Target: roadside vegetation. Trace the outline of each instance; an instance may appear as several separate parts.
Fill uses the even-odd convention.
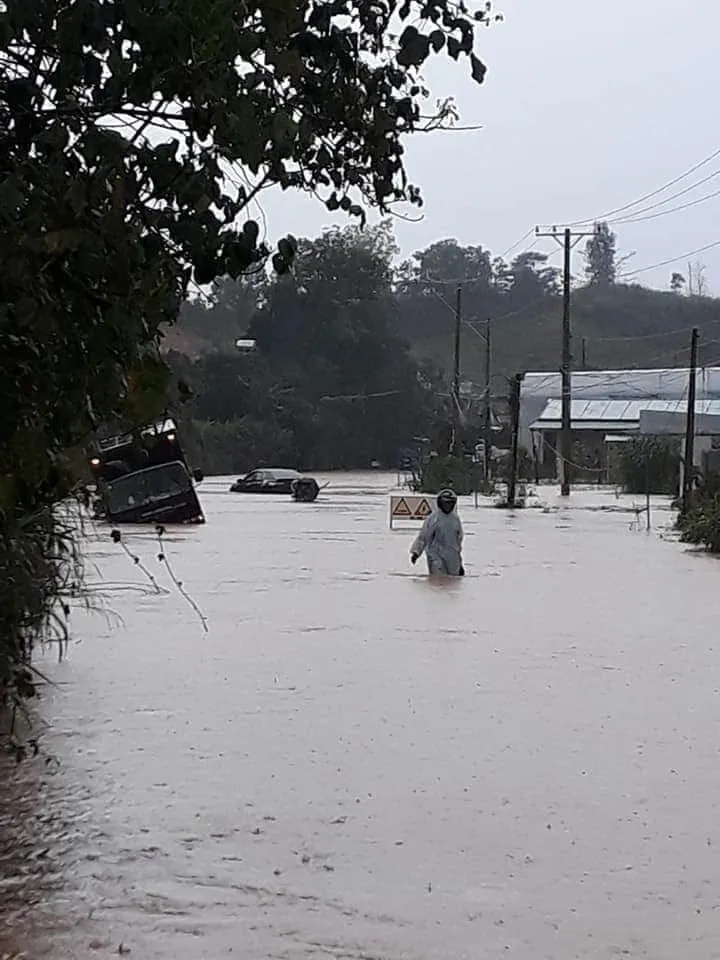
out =
[[[622,445],[621,454],[621,472],[623,488],[626,493],[635,494],[652,494],[676,497],[678,493],[681,457],[679,440],[672,438],[657,438],[648,436],[630,440]]]
[[[701,546],[713,553],[720,553],[720,474],[699,475],[696,488],[692,492],[687,510],[679,513],[678,526],[683,542]]]
[[[396,203],[420,205],[420,191],[406,180],[401,139],[415,131],[441,128],[455,119],[451,102],[434,107],[419,75],[428,58],[450,55],[480,83],[486,70],[475,54],[475,30],[493,19],[483,4],[473,18],[454,2],[406,3],[399,10],[399,37],[378,6],[365,0],[284,4],[258,2],[239,9],[236,3],[122,4],[80,0],[60,5],[7,0],[0,12],[0,382],[0,562],[0,682],[7,702],[26,699],[36,689],[29,665],[32,645],[65,610],[70,582],[77,580],[72,541],[59,526],[55,506],[80,493],[84,452],[90,433],[106,421],[135,425],[163,409],[170,375],[158,352],[161,331],[173,325],[189,292],[222,276],[234,281],[267,265],[277,276],[289,273],[298,244],[288,236],[272,247],[252,213],[262,190],[272,186],[313,192],[326,207],[362,223],[367,207],[387,212]]]
[[[299,239],[292,272],[278,277],[264,270],[238,279],[220,278],[201,296],[193,293],[163,343],[174,372],[192,387],[193,397],[183,408],[184,430],[193,460],[211,474],[239,473],[262,463],[313,469],[367,468],[373,460],[394,468],[409,445],[433,449],[443,458],[451,448],[453,411],[449,390],[453,366],[455,289],[462,284],[461,375],[472,387],[462,395],[462,444],[470,451],[481,435],[485,382],[485,322],[491,320],[493,407],[506,414],[510,378],[518,371],[558,369],[562,306],[558,270],[544,254],[528,250],[506,261],[481,246],[462,246],[454,240],[440,240],[403,262],[395,243],[391,220],[372,227],[328,230],[319,237]],[[624,258],[615,255],[615,236],[602,224],[585,249],[586,274],[572,296],[575,367],[593,369],[686,364],[690,325],[703,330],[717,323],[720,302],[708,296],[686,295],[677,273],[667,293],[625,283],[619,273]],[[675,492],[674,454],[660,443],[651,450],[651,482],[656,492]],[[645,492],[645,457],[630,447],[625,468],[628,486],[635,492]],[[248,337],[257,340],[254,353],[239,354],[234,342]],[[573,459],[584,463],[581,448]]]

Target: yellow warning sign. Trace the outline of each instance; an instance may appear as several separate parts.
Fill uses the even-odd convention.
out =
[[[427,518],[432,511],[432,509],[427,499],[423,498],[416,507],[412,515],[414,519],[419,519],[423,520]]]
[[[413,517],[413,512],[404,497],[401,497],[392,507],[392,516],[398,518],[409,518]]]
[[[417,521],[423,521],[432,513],[432,507],[430,502],[427,497],[418,495],[404,494],[406,495],[391,495],[390,500],[390,526],[392,529],[394,520]]]

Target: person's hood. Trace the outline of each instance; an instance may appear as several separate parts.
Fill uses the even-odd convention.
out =
[[[438,494],[436,500],[436,508],[439,513],[443,515],[450,516],[456,511],[457,505],[457,495],[451,489],[444,489]],[[441,500],[452,503],[452,506],[450,510],[443,510],[440,504]]]

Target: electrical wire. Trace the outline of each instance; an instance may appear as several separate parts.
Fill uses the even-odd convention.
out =
[[[661,261],[630,271],[620,274],[620,277],[632,277],[645,272],[665,266],[673,264],[709,250],[720,246],[720,239],[697,249],[689,251],[672,258]]]
[[[584,224],[606,221],[618,214],[627,211],[664,192],[679,183],[698,170],[720,156],[720,147],[705,158],[695,164],[683,173],[672,179],[661,186],[633,201],[594,217],[572,222],[567,226],[576,226]]]
[[[535,230],[534,225],[529,228],[527,232],[520,237],[517,241],[507,248],[504,252],[500,254],[500,259],[504,259],[519,246],[533,235]]]
[[[610,220],[607,222],[614,224],[626,222],[637,216],[641,216],[659,208],[670,202],[688,194],[698,187],[720,176],[720,168],[685,188],[655,203],[641,209],[632,211],[627,218],[619,218]]]
[[[545,431],[543,431],[543,442],[553,454],[557,457],[564,460],[565,463],[581,471],[601,474],[605,471],[605,467],[595,467],[579,464],[570,459],[562,457],[557,448],[551,443],[547,439],[545,435]]]
[[[596,343],[617,342],[628,342],[643,341],[681,334],[684,333],[688,334],[692,331],[693,327],[682,327],[666,331],[643,335],[615,337],[599,337],[585,338],[588,343],[592,342]],[[720,325],[720,318],[702,326],[705,331],[714,326]]]
[[[612,225],[624,225],[644,222],[675,213],[683,211],[708,201],[720,195],[720,190],[717,190],[694,200],[656,213],[623,220],[612,221]]]

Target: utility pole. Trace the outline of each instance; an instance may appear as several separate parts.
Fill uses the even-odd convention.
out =
[[[587,338],[583,336],[582,341],[582,358],[581,365],[583,370],[587,369]]]
[[[511,463],[511,469],[508,487],[507,505],[511,508],[515,507],[515,503],[518,467],[519,418],[520,412],[521,385],[524,374],[517,373],[511,384],[510,404],[512,428]]]
[[[692,489],[694,466],[695,409],[697,359],[699,334],[697,328],[693,328],[691,334],[689,378],[688,383],[688,395],[685,442],[683,464],[683,476],[681,506],[682,514],[686,513],[689,507]]]
[[[492,439],[491,410],[491,320],[488,318],[485,325],[485,387],[484,410],[484,438],[485,460],[485,482],[489,480],[490,474]]]
[[[457,454],[461,421],[460,412],[460,355],[462,312],[462,287],[458,286],[456,292],[455,326],[454,345],[453,401],[454,405],[454,423],[453,452]]]
[[[561,232],[554,225],[550,230],[542,231],[536,226],[536,237],[551,237],[562,245],[564,253],[563,278],[563,307],[561,373],[562,382],[561,399],[560,472],[561,496],[568,496],[570,492],[569,465],[572,455],[572,435],[571,408],[572,388],[571,384],[572,368],[570,310],[571,280],[571,250],[584,237],[593,236],[595,232],[580,231],[576,232],[567,227]]]

